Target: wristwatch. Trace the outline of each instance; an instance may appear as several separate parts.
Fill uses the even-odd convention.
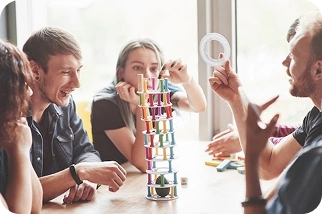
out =
[[[72,165],[70,165],[69,169],[72,177],[77,184],[79,185],[83,183],[83,182],[79,177],[76,171],[75,166],[73,163]]]

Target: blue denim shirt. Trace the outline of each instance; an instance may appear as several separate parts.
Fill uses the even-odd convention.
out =
[[[52,163],[50,163],[53,173],[66,169],[72,164],[76,164],[82,162],[101,162],[99,154],[94,148],[93,144],[89,141],[88,135],[85,129],[84,129],[82,120],[76,113],[76,106],[71,96],[69,105],[65,107],[61,107],[54,104],[50,104],[45,112],[49,118],[48,122],[49,132],[49,139],[52,159]],[[38,177],[43,176],[43,137],[32,119],[32,116],[28,116],[27,120],[32,132],[32,137],[33,139],[30,156],[33,167]]]

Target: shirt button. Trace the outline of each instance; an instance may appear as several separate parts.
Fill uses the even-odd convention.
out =
[[[40,157],[37,157],[37,161],[40,161]]]

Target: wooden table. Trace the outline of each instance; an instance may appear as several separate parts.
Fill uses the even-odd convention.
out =
[[[179,170],[178,174],[179,182],[182,175],[188,177],[188,185],[183,185],[179,184],[177,190],[179,198],[168,201],[154,201],[146,199],[147,191],[147,174],[143,174],[131,165],[127,163],[123,165],[128,172],[126,181],[119,191],[115,193],[109,192],[107,186],[101,186],[94,201],[79,203],[68,205],[62,205],[63,196],[58,197],[43,206],[41,214],[53,214],[57,213],[80,214],[86,213],[95,214],[116,213],[125,214],[129,213],[140,214],[156,213],[159,214],[212,214],[216,213],[221,214],[229,213],[236,214],[244,212],[240,204],[244,198],[245,186],[244,175],[237,172],[237,170],[229,169],[223,172],[217,172],[215,167],[205,165],[205,161],[211,159],[204,151],[208,142],[178,142],[174,152],[178,157],[176,166]],[[271,186],[272,182],[262,182],[264,191]]]

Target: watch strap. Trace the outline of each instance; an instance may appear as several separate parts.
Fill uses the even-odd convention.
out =
[[[83,182],[79,177],[76,171],[75,166],[73,163],[72,166],[71,164],[69,168],[70,172],[70,173],[75,182],[79,185],[83,183]]]

